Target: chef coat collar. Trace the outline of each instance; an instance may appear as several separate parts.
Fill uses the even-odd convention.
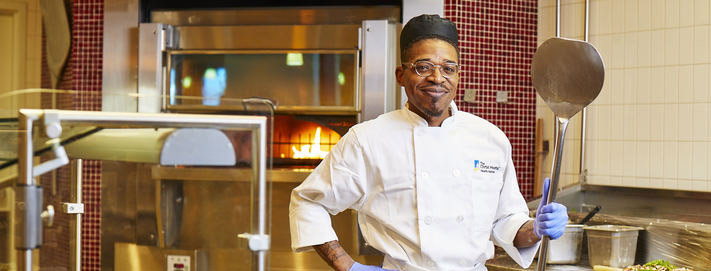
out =
[[[414,112],[409,109],[409,103],[406,103],[403,109],[409,117],[410,121],[414,124],[415,127],[419,127],[423,126],[428,128],[429,126],[426,120]],[[442,122],[441,127],[446,127],[450,125],[454,120],[454,116],[458,113],[458,109],[454,101],[452,101],[449,108],[451,112],[451,116],[447,118]]]

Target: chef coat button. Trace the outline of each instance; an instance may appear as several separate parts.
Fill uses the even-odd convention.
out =
[[[420,175],[422,175],[422,177],[426,179],[427,177],[428,179],[429,174],[426,172],[424,172]]]
[[[463,259],[459,261],[459,264],[463,266],[466,266],[468,264],[466,260]]]
[[[426,225],[430,225],[432,222],[432,217],[430,216],[426,216],[424,220],[424,222]]]
[[[460,176],[461,173],[460,172],[458,169],[454,169],[453,171],[453,175],[456,177]]]
[[[435,263],[433,261],[429,261],[428,264],[430,267],[434,267]]]
[[[456,221],[460,223],[463,222],[464,219],[463,216],[457,216],[456,220],[458,220]]]

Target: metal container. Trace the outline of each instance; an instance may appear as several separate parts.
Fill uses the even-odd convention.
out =
[[[547,264],[575,264],[579,262],[581,254],[583,233],[583,225],[579,224],[570,224],[566,226],[564,234],[558,239],[550,241],[547,259]]]
[[[584,227],[588,240],[588,247],[589,261],[591,266],[599,265],[622,268],[633,264],[635,258],[637,243],[638,232],[644,228],[637,227],[614,225],[599,225],[597,226],[586,226]]]

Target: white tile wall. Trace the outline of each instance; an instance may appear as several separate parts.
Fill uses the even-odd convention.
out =
[[[624,17],[625,25],[625,29],[624,27],[625,32],[631,32],[635,33],[638,29],[638,0],[624,0],[624,10],[625,14]],[[617,1],[620,2],[622,1]]]
[[[666,0],[665,3],[665,19],[664,23],[665,27],[670,28],[675,28],[679,26],[679,0]]]
[[[613,0],[602,0],[600,1],[592,1],[595,2],[599,2],[598,8],[599,7],[597,15],[600,21],[598,26],[600,27],[599,31],[594,33],[603,34],[607,34],[611,33],[612,29],[612,13],[607,11],[612,10],[612,4]],[[591,29],[591,32],[595,31],[595,29]],[[606,12],[601,12],[605,10]]]
[[[664,22],[665,14],[665,0],[652,0],[650,4],[651,6],[651,14],[652,14],[651,18],[653,18],[651,21],[652,29],[659,29],[664,27],[665,25],[665,20]],[[604,12],[606,11],[602,11],[600,12]]]
[[[664,56],[665,50],[665,33],[663,29],[654,29],[651,34],[651,44],[652,58],[651,60],[652,66],[659,66],[664,65],[665,55]]]
[[[711,192],[711,0],[591,0],[590,25],[590,42],[595,45],[603,58],[606,70],[605,84],[598,99],[588,107],[585,164],[588,174],[586,179],[589,184]],[[580,7],[582,1],[564,1],[561,27],[565,37],[582,38],[583,11]],[[563,173],[566,182],[575,181],[578,168],[579,132],[569,130],[566,139]],[[539,43],[554,35],[555,19],[554,0],[539,1]],[[552,114],[544,103],[539,102],[537,114],[551,125]],[[546,139],[552,142],[552,128],[548,128]],[[547,161],[543,173],[549,174],[551,161]],[[572,119],[570,128],[580,119]]]
[[[678,40],[679,48],[679,64],[684,65],[693,63],[694,59],[693,60],[694,33],[694,29],[690,26],[679,29],[679,42]]]
[[[680,53],[679,48],[679,28],[668,28],[664,30],[664,41],[665,39],[664,48],[665,53],[664,64],[667,65],[675,65],[679,64],[679,59],[680,61],[679,55]]]
[[[650,102],[650,95],[648,95],[651,87],[650,83],[651,77],[650,79],[651,70],[647,65],[643,65],[638,69],[637,80],[637,95],[636,103],[642,105],[648,105]]]
[[[651,65],[652,52],[651,47],[652,49],[651,42],[651,31],[643,30],[645,31],[638,32],[638,35],[636,52],[632,52],[637,54],[637,62],[638,66],[643,67],[647,67]]]
[[[694,24],[696,25],[700,25],[709,24],[709,18],[708,14],[709,10],[709,1],[707,0],[695,0],[694,3]]]
[[[709,64],[701,64],[699,65],[694,65],[693,80],[693,86],[694,92],[693,102],[703,103],[709,101]]]
[[[708,19],[705,25],[700,25],[694,26],[694,49],[693,47],[694,63],[696,64],[709,62],[709,30]]]
[[[693,66],[689,65],[679,67],[678,102],[681,103],[691,103],[693,100],[693,88],[694,80]]]
[[[679,25],[683,27],[686,26],[690,26],[694,24],[695,23],[694,19],[695,15],[694,7],[695,1],[687,0],[680,0],[675,1],[678,2],[679,6]],[[683,16],[680,15],[683,14]]]

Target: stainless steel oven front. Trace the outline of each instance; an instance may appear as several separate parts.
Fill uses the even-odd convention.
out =
[[[303,181],[330,149],[351,126],[400,107],[402,94],[396,83],[394,69],[399,61],[397,48],[400,8],[348,8],[314,9],[183,11],[160,11],[152,13],[152,23],[140,24],[139,32],[138,112],[167,112],[233,114],[250,114],[251,110],[244,103],[244,99],[264,99],[274,103],[274,115],[269,124],[270,139],[269,158],[274,163],[266,176],[272,188],[270,270],[331,270],[315,253],[291,253],[288,224],[288,204],[291,190]],[[333,217],[333,225],[347,251],[361,262],[379,264],[381,257],[370,252],[360,239],[355,213],[345,212]],[[170,171],[151,172],[153,179],[164,179],[172,183],[184,176],[192,183],[200,176],[208,183],[230,175],[216,170],[205,170],[199,175],[179,173],[181,168]],[[118,257],[138,248],[146,250],[145,243],[132,246],[116,246],[114,253]],[[180,195],[192,194],[184,189],[204,189],[202,182],[194,187],[183,184]],[[170,249],[197,249],[202,252],[199,242],[186,247],[176,244]],[[230,259],[221,256],[207,255],[211,261]],[[232,208],[213,203],[213,208]],[[213,267],[232,265],[216,262]],[[106,213],[107,220],[115,216]],[[207,248],[215,242],[205,242]]]

